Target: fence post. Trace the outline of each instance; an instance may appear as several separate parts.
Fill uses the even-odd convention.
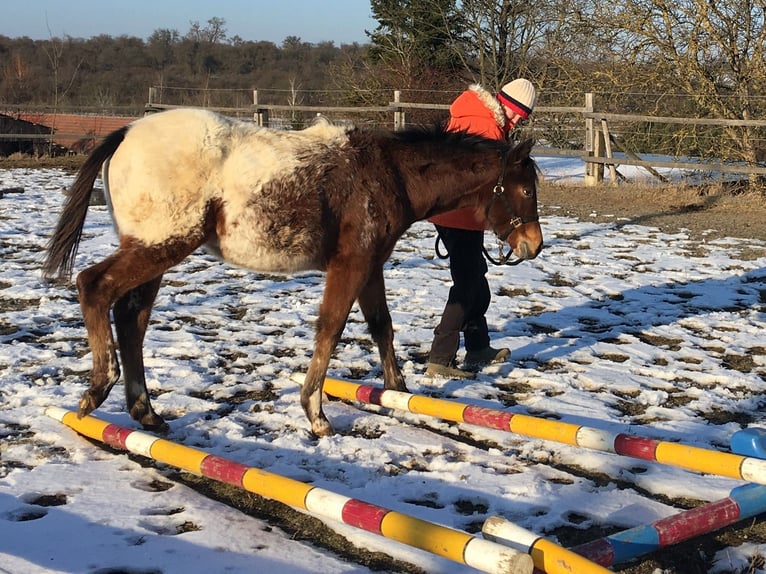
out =
[[[253,93],[253,106],[255,109],[253,117],[255,124],[261,127],[268,127],[268,110],[258,108],[258,90],[254,88]]]
[[[148,101],[144,109],[144,116],[149,115],[156,112],[158,110],[153,109],[154,104],[159,102],[157,96],[157,91],[156,87],[149,87]]]
[[[604,149],[608,158],[613,159],[613,155],[611,147],[609,131],[608,130],[608,123],[606,119],[601,119],[602,131],[601,137],[603,140]],[[615,163],[610,163],[609,167],[612,185],[617,185],[618,181],[617,179],[618,175]],[[602,173],[604,172],[602,163]]]
[[[584,183],[588,186],[598,185],[603,179],[604,168],[602,164],[587,161],[587,157],[592,157],[600,155],[603,140],[601,130],[594,129],[594,121],[591,117],[585,119],[585,146],[586,158]],[[591,91],[585,94],[585,112],[594,112],[594,95]]]
[[[589,155],[596,157],[603,157],[605,152],[605,145],[604,134],[592,119],[593,125],[593,129],[592,133],[593,141],[593,150]],[[586,164],[590,166],[590,174],[593,178],[592,181],[587,181],[588,173],[586,168],[586,184],[594,186],[603,182],[605,171],[605,164],[593,162],[589,164]]]
[[[406,126],[406,115],[402,108],[398,105],[401,101],[401,92],[398,90],[394,90],[394,101],[395,105],[394,114],[394,131],[398,131],[404,129]]]

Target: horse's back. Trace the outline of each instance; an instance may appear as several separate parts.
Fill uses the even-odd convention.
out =
[[[123,142],[105,167],[104,180],[114,220],[121,237],[129,237],[145,245],[161,245],[180,238],[202,237],[211,249],[223,258],[244,266],[264,270],[291,270],[311,268],[316,260],[316,235],[320,230],[321,211],[316,182],[300,181],[298,174],[307,170],[313,174],[323,172],[318,166],[349,140],[345,129],[323,122],[301,131],[279,131],[261,127],[204,110],[183,108],[148,116],[131,124]],[[298,216],[295,208],[303,210]]]

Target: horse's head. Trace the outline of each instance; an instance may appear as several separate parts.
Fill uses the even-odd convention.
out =
[[[534,142],[530,139],[522,142],[509,149],[503,157],[501,174],[486,207],[486,218],[490,227],[501,242],[506,242],[511,248],[515,256],[520,260],[536,258],[543,246],[543,234],[538,220],[537,201],[537,189],[538,171],[535,163],[530,154]]]

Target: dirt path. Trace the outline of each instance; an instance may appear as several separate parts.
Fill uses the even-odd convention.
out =
[[[540,210],[543,215],[567,215],[583,221],[610,222],[656,227],[665,232],[674,233],[684,229],[692,237],[701,241],[725,237],[749,238],[766,240],[766,193],[750,192],[740,192],[717,185],[697,188],[678,186],[644,186],[628,184],[618,186],[586,187],[571,185],[558,185],[542,183],[539,194]]]

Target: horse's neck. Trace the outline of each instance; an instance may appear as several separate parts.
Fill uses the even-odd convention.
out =
[[[423,219],[430,216],[465,207],[474,207],[479,204],[481,197],[490,193],[496,183],[498,167],[494,169],[488,166],[484,169],[470,169],[461,170],[454,167],[459,164],[457,160],[452,164],[447,163],[424,171],[418,170],[413,171],[406,179],[407,191],[416,219]]]

